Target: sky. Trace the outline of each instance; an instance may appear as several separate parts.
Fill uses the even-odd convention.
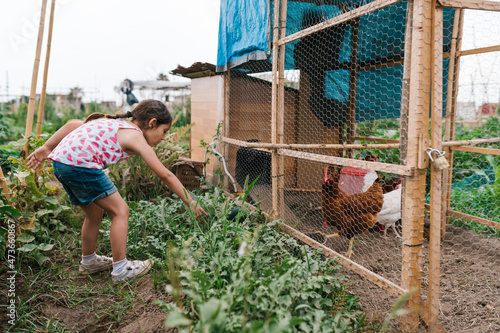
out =
[[[56,4],[46,93],[69,93],[69,88],[82,87],[85,93],[84,100],[115,100],[120,97],[114,90],[124,79],[139,80],[155,79],[159,73],[167,74],[179,64],[186,67],[198,61],[216,64],[220,0],[57,0]],[[7,93],[11,96],[23,94],[29,96],[35,58],[42,0],[3,1],[0,5],[0,100],[5,100]],[[45,62],[51,0],[48,1],[45,23],[45,31],[38,74],[37,94],[41,92]],[[169,80],[182,81],[187,79],[170,76]]]
[[[116,101],[121,104],[121,96],[113,89],[125,79],[138,80],[153,80],[161,73],[168,73],[179,65],[187,67],[198,61],[216,64],[220,0],[57,0],[47,86],[47,93],[69,93],[70,88],[79,87],[85,91],[84,101]],[[0,102],[16,95],[29,95],[34,64],[42,0],[2,0],[0,4]],[[500,102],[500,52],[462,57],[459,101],[479,106],[484,102]],[[500,44],[500,13],[468,10],[465,17],[463,49],[470,49]],[[46,50],[51,0],[48,0],[45,27],[38,78],[37,92],[41,93]],[[182,81],[187,79],[170,76],[171,81]]]

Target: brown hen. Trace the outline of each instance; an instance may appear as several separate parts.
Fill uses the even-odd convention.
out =
[[[347,254],[350,256],[353,243],[353,236],[371,228],[377,223],[377,214],[381,211],[384,200],[382,188],[382,179],[377,179],[367,191],[362,193],[346,194],[339,189],[339,175],[335,167],[330,166],[325,169],[322,190],[322,213],[326,224],[336,227],[339,233],[327,235],[321,232],[316,232],[316,236],[324,237],[325,239],[339,236],[343,236],[351,240]],[[319,237],[312,237],[317,239]]]

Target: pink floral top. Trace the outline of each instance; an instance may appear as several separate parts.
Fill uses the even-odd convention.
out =
[[[52,160],[68,165],[96,169],[105,169],[112,165],[131,156],[122,150],[117,140],[117,133],[119,128],[129,128],[137,130],[142,133],[142,131],[134,127],[123,120],[119,119],[114,119],[101,118],[86,123],[67,135],[51,153],[48,157]]]

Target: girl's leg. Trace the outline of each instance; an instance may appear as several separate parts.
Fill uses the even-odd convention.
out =
[[[128,229],[129,208],[118,192],[116,192],[105,198],[97,200],[94,203],[98,206],[106,211],[112,220],[110,235],[111,249],[112,247],[113,262],[118,262],[126,257],[126,248]]]
[[[89,206],[83,205],[79,206],[84,210],[85,216],[84,223],[83,223],[81,235],[82,239],[82,255],[87,256],[95,253],[99,230],[103,215],[103,209],[92,202]]]

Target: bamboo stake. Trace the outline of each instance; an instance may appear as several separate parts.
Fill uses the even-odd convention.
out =
[[[429,269],[428,311],[429,317],[428,322],[429,332],[436,332],[440,329],[438,326],[440,287],[441,233],[442,209],[442,172],[431,166],[431,176],[430,180],[431,190],[430,230],[429,249]],[[431,128],[431,138],[432,148],[442,151],[442,123],[443,59],[442,55],[443,35],[443,8],[436,6],[436,0],[434,0],[432,6],[433,21],[432,30],[432,38],[434,42],[432,46],[433,70],[432,90],[431,97],[432,98],[431,105],[432,109],[431,114],[432,127]]]
[[[419,169],[419,153],[428,146],[428,131],[430,95],[431,60],[430,56],[432,40],[431,36],[432,24],[431,18],[432,6],[431,0],[415,0],[413,4],[412,36],[411,51],[411,70],[407,127],[408,131],[408,138],[406,150],[406,166],[415,168],[415,175],[406,178],[403,190],[402,221],[403,228],[402,275],[401,282],[403,288],[409,290],[414,288],[417,290],[409,298],[408,304],[409,308],[416,308],[421,302],[421,292],[423,245],[424,208],[426,180],[426,168]],[[414,331],[418,328],[419,318],[418,313],[410,313],[402,318],[402,331]],[[420,140],[420,134],[424,135],[423,146]]]
[[[348,144],[353,144],[355,140],[356,124],[356,109],[357,91],[358,65],[358,55],[359,33],[359,29],[360,19],[358,18],[351,21],[352,36],[351,39],[351,64],[349,86],[348,113],[347,132],[347,136],[346,140]],[[347,151],[347,158],[354,158],[354,151],[351,149]]]
[[[278,47],[279,29],[280,1],[275,1],[274,6],[273,44],[272,59],[272,88],[271,111],[271,141],[273,144],[277,144],[277,100],[278,90],[277,83],[278,61]],[[279,173],[278,166],[278,155],[275,149],[272,153],[271,167],[272,183],[272,203],[273,211],[278,215],[278,179],[277,177]]]
[[[32,132],[34,113],[36,105],[36,89],[39,67],[41,48],[43,40],[44,24],[46,8],[47,4],[47,0],[43,0],[42,4],[40,22],[37,43],[36,53],[32,77],[30,96],[28,107],[27,121],[26,122],[25,139],[27,139],[31,136]],[[28,155],[29,145],[28,141],[24,147],[24,157],[26,158]]]
[[[42,129],[42,125],[44,114],[44,108],[46,96],[46,91],[48,72],[50,56],[52,35],[55,4],[55,0],[52,0],[50,16],[49,23],[48,37],[46,55],[44,70],[43,84],[40,102],[38,112],[37,118],[36,137],[38,139],[40,139]]]
[[[277,141],[280,145],[284,143],[284,100],[285,92],[284,88],[285,84],[284,81],[285,45],[281,45],[278,50],[279,54],[278,75],[278,98],[277,121]],[[277,212],[279,218],[284,218],[284,205],[285,207],[284,198],[284,159],[282,155],[279,155],[277,160],[278,162],[277,182],[278,190],[278,201]],[[286,37],[287,7],[287,0],[281,0],[280,27],[280,39]]]

